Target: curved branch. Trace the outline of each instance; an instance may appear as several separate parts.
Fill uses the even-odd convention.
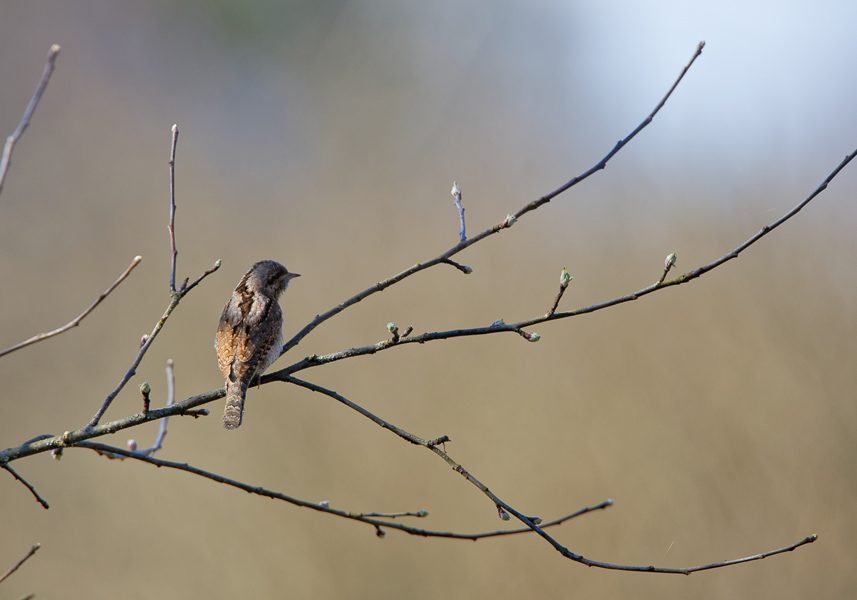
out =
[[[32,485],[24,479],[11,467],[5,463],[0,463],[0,467],[8,471],[13,477],[24,485],[41,505],[44,509],[49,509],[49,504],[40,496]]]
[[[520,520],[552,545],[560,554],[569,559],[587,566],[611,570],[689,575],[696,572],[764,559],[770,556],[792,551],[804,545],[815,542],[818,538],[817,534],[813,534],[800,541],[785,547],[746,557],[722,561],[703,565],[680,568],[670,568],[650,566],[644,566],[622,565],[591,560],[569,551],[529,518],[522,515],[497,498],[497,506],[503,508]]]
[[[279,500],[298,506],[373,525],[377,528],[395,529],[409,534],[425,537],[435,537],[470,540],[522,533],[530,531],[522,529],[471,534],[435,531],[407,526],[400,523],[373,518],[363,513],[352,513],[331,508],[324,503],[309,502],[258,486],[253,486],[194,467],[186,463],[181,463],[159,459],[137,452],[94,442],[81,442],[70,446],[74,448],[90,449],[113,458],[120,457],[138,460],[159,467],[169,468],[191,473],[222,484],[237,488],[252,494]],[[549,523],[545,527],[558,525],[575,517],[612,505],[612,501],[608,500],[592,507],[586,507]]]
[[[289,377],[289,382],[326,395],[357,411],[374,422],[410,442],[427,448],[439,456],[457,472],[489,498],[499,510],[503,510],[519,519],[528,529],[515,531],[533,531],[543,538],[565,557],[588,566],[614,570],[679,574],[684,574],[758,560],[774,555],[790,551],[805,544],[813,542],[818,538],[815,534],[787,547],[748,557],[718,562],[706,565],[681,568],[670,568],[650,566],[621,565],[591,560],[570,551],[544,531],[545,526],[557,524],[553,522],[540,527],[541,519],[525,516],[499,498],[448,454],[434,443],[423,440],[390,424],[333,391],[311,383]],[[602,506],[612,505],[612,500],[607,500]]]
[[[60,328],[50,332],[39,334],[25,341],[15,345],[0,352],[0,357],[27,346],[60,334],[76,326],[104,300],[130,273],[142,259],[140,255],[133,259],[131,264],[119,278],[104,292],[81,314],[71,322]]]

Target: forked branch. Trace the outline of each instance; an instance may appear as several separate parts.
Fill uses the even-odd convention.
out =
[[[625,138],[617,143],[612,150],[590,169],[567,182],[552,192],[524,206],[514,215],[509,215],[501,222],[471,238],[465,240],[463,225],[463,209],[461,209],[462,223],[460,242],[439,256],[425,262],[419,263],[392,277],[377,283],[334,307],[328,311],[316,317],[283,346],[282,355],[298,344],[301,340],[322,323],[335,316],[350,306],[415,274],[438,264],[448,262],[451,257],[490,236],[510,227],[522,216],[548,202],[555,197],[581,182],[596,172],[604,169],[609,161],[642,130],[649,124],[664,105],[704,48],[705,42],[701,40],[689,62],[685,66],[666,94],[647,117]],[[456,184],[452,193],[460,205],[461,193],[456,194]]]

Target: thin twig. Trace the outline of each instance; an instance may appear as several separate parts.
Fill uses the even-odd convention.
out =
[[[455,181],[454,181],[451,193],[454,198],[454,203],[458,211],[460,219],[460,242],[466,242],[466,233],[464,212],[465,210],[462,204],[462,193],[460,188]]]
[[[219,269],[221,265],[221,261],[222,260],[218,259],[213,266],[205,271],[195,280],[191,283],[183,286],[183,288],[181,291],[182,296],[186,295],[189,292],[195,287],[204,279]]]
[[[4,581],[7,578],[19,568],[40,548],[40,544],[36,542],[31,548],[25,556],[2,576],[0,576],[0,582]]]
[[[542,529],[559,525],[573,518],[598,510],[602,510],[614,505],[613,499],[608,499],[596,505],[585,507],[573,513],[546,523],[540,526]],[[532,532],[532,528],[527,527],[510,530],[502,530],[495,532],[480,534],[478,537],[474,536],[474,539],[485,537],[491,537],[503,535],[512,535]]]
[[[166,365],[167,387],[167,398],[166,407],[169,408],[175,403],[175,386],[174,363],[173,359],[168,359]],[[159,431],[153,446],[147,449],[139,450],[140,453],[147,456],[151,456],[162,447],[167,431],[167,424],[169,417],[165,417],[160,420]]]
[[[561,273],[560,280],[560,285],[558,293],[553,302],[552,306],[546,314],[548,317],[554,314],[565,291],[573,278],[568,272],[566,267],[564,267]]]
[[[49,509],[48,503],[40,496],[32,485],[24,479],[10,466],[5,462],[0,462],[0,466],[6,470],[11,474],[27,488],[35,498],[45,509]]]
[[[174,362],[171,358],[166,363],[167,387],[167,398],[166,407],[169,408],[175,403],[175,385]],[[145,451],[150,456],[155,452],[161,448],[167,432],[168,417],[164,417],[160,422],[159,432],[153,447]]]
[[[466,265],[463,265],[449,259],[442,259],[441,263],[450,265],[456,268],[465,274],[470,274],[473,272],[472,268]]]
[[[799,547],[817,541],[817,535],[813,534],[800,541],[785,547],[755,555],[697,566],[681,568],[670,568],[650,566],[644,566],[622,565],[591,560],[571,552],[549,535],[530,518],[523,515],[503,502],[486,489],[485,493],[491,497],[495,498],[497,506],[503,508],[520,520],[554,547],[560,554],[569,559],[587,566],[611,570],[689,575],[695,572],[734,565],[763,559],[767,557],[791,551]]]
[[[30,101],[20,122],[17,128],[7,139],[0,164],[0,192],[2,192],[3,185],[8,168],[10,164],[12,151],[14,146],[29,124],[36,107],[41,97],[45,90],[55,66],[55,62],[60,51],[60,46],[54,43],[49,50],[47,59],[42,76],[33,96]]]
[[[676,253],[672,253],[666,257],[664,266],[664,270],[661,276],[658,281],[658,284],[662,284],[672,267],[676,265]]]
[[[71,322],[60,328],[50,332],[39,334],[25,341],[15,345],[0,352],[0,357],[27,346],[60,334],[76,326],[106,298],[130,273],[142,259],[141,255],[134,258],[131,264],[119,278],[103,293],[80,315]]]
[[[354,410],[383,428],[388,430],[405,440],[415,445],[419,445],[429,447],[429,442],[398,427],[373,414],[367,410],[349,400],[343,396],[331,390],[303,380],[292,377],[288,377],[286,381],[315,392],[321,393],[336,400]]]
[[[555,314],[557,308],[566,288],[561,287],[558,292],[554,300],[550,309],[546,314],[548,317]]]
[[[390,512],[384,513],[378,512],[360,513],[362,516],[371,517],[390,518],[409,517],[424,518],[428,516],[428,511],[422,510],[415,512],[410,511],[406,512]]]
[[[535,201],[528,204],[514,215],[518,219],[528,212],[536,209],[590,176],[596,172],[605,168],[608,161],[643,129],[648,126],[656,115],[665,104],[695,61],[700,56],[705,45],[703,40],[698,45],[691,59],[684,67],[670,89],[646,119],[633,131],[625,138],[619,141],[614,147],[602,160],[589,170],[569,181],[552,192]]]
[[[175,228],[174,230],[176,205],[175,202],[175,158],[178,134],[179,133],[176,123],[172,127],[172,137],[170,158],[169,162],[170,192],[170,205],[168,229],[170,238],[171,256],[171,264],[170,287],[171,294],[176,294],[176,289],[175,283],[176,277],[176,266],[177,252],[175,238]]]
[[[509,215],[500,223],[465,241],[461,241],[441,255],[425,262],[417,264],[387,279],[377,283],[355,295],[315,318],[283,345],[281,355],[286,353],[323,322],[337,315],[350,306],[359,302],[369,296],[382,291],[408,277],[438,264],[446,262],[454,255],[487,237],[508,228],[522,216],[548,202],[552,199],[590,176],[596,172],[605,168],[608,161],[650,123],[666,102],[701,52],[705,44],[705,41],[699,43],[691,59],[681,72],[669,90],[650,114],[625,138],[617,143],[612,150],[593,167],[550,193],[526,205],[513,215]]]

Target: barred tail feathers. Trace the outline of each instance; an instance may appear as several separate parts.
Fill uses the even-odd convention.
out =
[[[227,397],[225,409],[223,417],[223,424],[225,429],[230,430],[236,429],[241,425],[243,416],[244,404],[248,385],[248,381],[246,379],[235,382],[227,380],[226,385],[227,393]]]

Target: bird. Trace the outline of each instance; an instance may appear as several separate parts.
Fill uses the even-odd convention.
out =
[[[283,315],[278,300],[286,290],[291,279],[298,277],[298,273],[289,272],[282,264],[272,260],[265,260],[256,263],[244,274],[222,312],[217,330],[215,346],[220,370],[226,379],[226,403],[223,418],[224,429],[236,430],[242,423],[246,391],[254,377],[260,376],[280,355],[283,343],[282,332]]]

